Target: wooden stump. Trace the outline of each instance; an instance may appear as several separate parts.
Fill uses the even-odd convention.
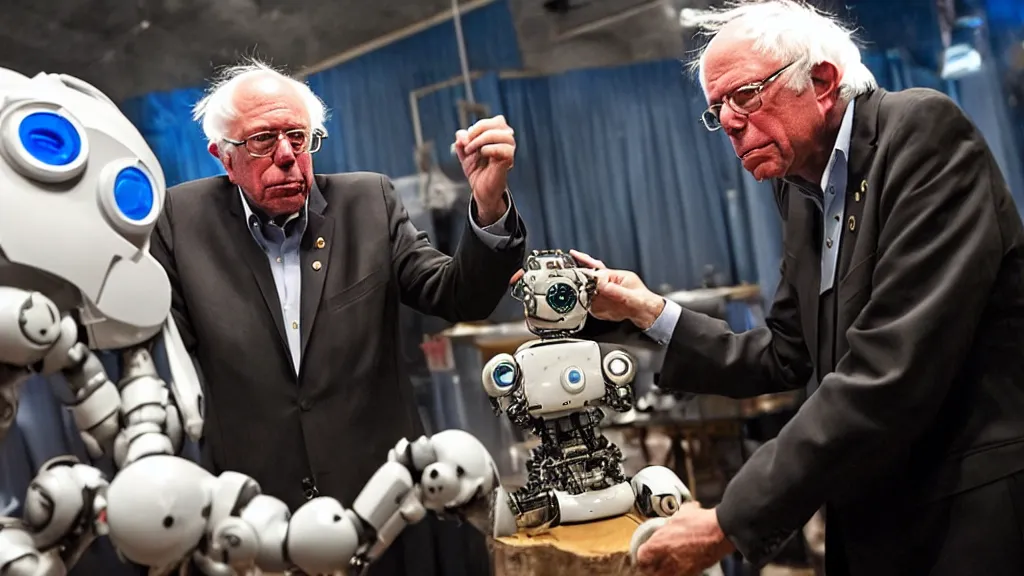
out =
[[[531,536],[522,533],[509,537],[495,539],[493,543],[495,576],[636,576],[640,574],[631,564],[629,553],[629,543],[636,528],[642,523],[642,519],[631,514],[614,518],[585,524],[558,526],[543,534]]]

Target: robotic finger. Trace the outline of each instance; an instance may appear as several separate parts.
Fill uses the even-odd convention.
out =
[[[637,563],[637,553],[640,547],[648,541],[658,529],[664,526],[668,522],[668,518],[662,517],[657,517],[646,521],[637,527],[633,534],[630,544],[630,557],[633,564]]]

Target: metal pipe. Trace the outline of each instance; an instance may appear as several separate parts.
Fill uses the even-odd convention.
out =
[[[320,61],[304,68],[292,76],[301,80],[310,75],[329,69],[383,47],[423,31],[429,28],[445,22],[452,17],[452,13],[449,9],[441,13],[397,31],[393,32]],[[498,0],[471,0],[461,6],[461,14],[492,4]],[[9,7],[5,6],[5,16],[9,11]]]
[[[475,103],[469,70],[468,58],[461,23],[461,16],[459,6],[459,0],[452,0],[452,17],[455,28],[461,67],[466,93],[466,100],[471,104]]]
[[[449,79],[415,89],[409,92],[409,101],[415,140],[417,147],[422,146],[424,142],[418,101],[422,97],[440,90],[454,86],[464,82],[464,77],[460,75]],[[469,77],[474,80],[482,76],[482,72],[472,72]]]
[[[631,7],[614,14],[601,18],[559,34],[554,40],[556,42],[562,42],[581,35],[598,30],[657,7],[664,6],[664,0],[654,0],[637,6]]]
[[[417,148],[423,145],[423,135],[418,104],[419,97],[416,91],[409,92],[409,98],[411,110],[411,116],[414,132],[415,141]]]

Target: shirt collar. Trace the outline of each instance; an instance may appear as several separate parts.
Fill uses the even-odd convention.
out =
[[[309,194],[301,210],[289,216],[281,226],[272,221],[261,211],[255,211],[251,205],[250,201],[241,188],[237,186],[238,192],[240,196],[245,216],[247,227],[258,244],[265,249],[270,242],[281,243],[288,238],[301,238],[305,231],[308,217]],[[264,230],[276,230],[275,240],[271,241]]]
[[[838,161],[848,162],[852,132],[854,109],[854,102],[851,98],[846,108],[833,150],[828,163],[820,181],[820,185],[822,190],[826,189],[831,178],[833,170]]]

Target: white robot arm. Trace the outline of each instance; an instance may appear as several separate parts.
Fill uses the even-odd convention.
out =
[[[253,479],[230,471],[215,477],[188,460],[166,456],[151,456],[121,471],[110,484],[106,517],[111,540],[126,558],[165,574],[191,559],[208,576],[299,570],[307,574],[362,572],[385,551],[407,525],[421,521],[428,512],[465,519],[489,533],[490,505],[499,480],[495,464],[481,442],[461,430],[448,430],[412,442],[401,440],[348,510],[331,497],[316,497],[291,514],[283,502],[263,494]]]

